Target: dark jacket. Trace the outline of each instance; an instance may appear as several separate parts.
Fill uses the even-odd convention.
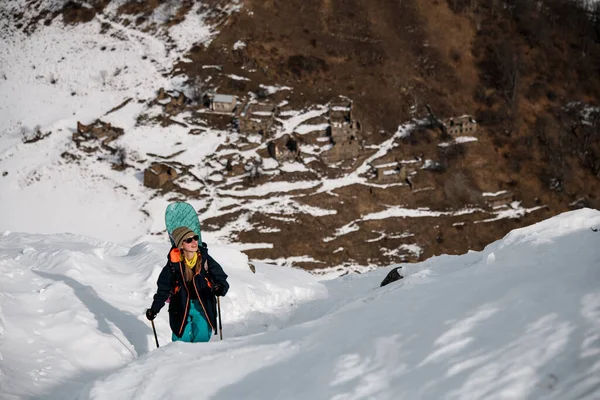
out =
[[[150,310],[157,314],[170,296],[169,311],[170,328],[177,337],[181,337],[187,323],[190,304],[190,295],[184,281],[183,258],[178,248],[172,248],[169,254],[166,266],[162,269],[157,282],[158,287]],[[230,287],[226,280],[227,276],[220,265],[209,255],[205,243],[199,246],[198,256],[202,266],[200,273],[195,275],[189,289],[195,291],[209,323],[215,334],[217,333],[217,304],[215,294],[224,297]],[[212,292],[217,285],[221,287],[216,293]],[[205,265],[208,265],[208,272],[205,271]]]

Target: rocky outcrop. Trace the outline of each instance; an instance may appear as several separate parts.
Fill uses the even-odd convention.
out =
[[[381,283],[380,286],[381,287],[385,286],[389,284],[398,280],[403,279],[403,277],[400,273],[399,270],[403,267],[396,267],[390,271]]]

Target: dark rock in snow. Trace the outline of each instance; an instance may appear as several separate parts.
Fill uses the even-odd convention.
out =
[[[396,267],[390,271],[381,283],[380,287],[382,287],[398,280],[403,279],[403,277],[399,272],[399,270],[403,267]]]

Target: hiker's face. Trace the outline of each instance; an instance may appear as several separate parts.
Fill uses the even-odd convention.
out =
[[[185,237],[183,241],[182,246],[184,251],[193,252],[197,251],[198,249],[198,241],[194,239],[195,235],[194,233],[191,233]],[[192,239],[190,244],[188,239]]]

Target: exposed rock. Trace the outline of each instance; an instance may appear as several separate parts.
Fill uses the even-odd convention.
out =
[[[381,287],[385,286],[389,284],[398,280],[403,279],[403,275],[400,275],[399,270],[403,267],[396,267],[390,271],[381,283],[380,286]]]
[[[70,0],[65,3],[63,7],[60,11],[63,17],[63,22],[66,24],[74,24],[80,22],[85,23],[91,21],[95,16],[97,12],[102,10],[104,8],[101,6],[95,7],[85,6],[80,3],[82,2],[72,1]]]
[[[121,109],[131,102],[133,98],[129,98],[127,99],[117,106],[105,113],[105,116],[112,113],[117,111]]]
[[[29,132],[24,135],[22,139],[22,143],[29,144],[37,142],[47,137],[52,133],[50,132],[45,132],[45,133],[40,130],[38,126],[31,132]]]
[[[78,121],[77,122],[77,132],[80,134],[85,134],[89,133],[90,130],[92,125],[85,125]]]
[[[168,96],[165,91],[164,88],[161,87],[159,90],[156,100],[159,101],[166,99]]]

